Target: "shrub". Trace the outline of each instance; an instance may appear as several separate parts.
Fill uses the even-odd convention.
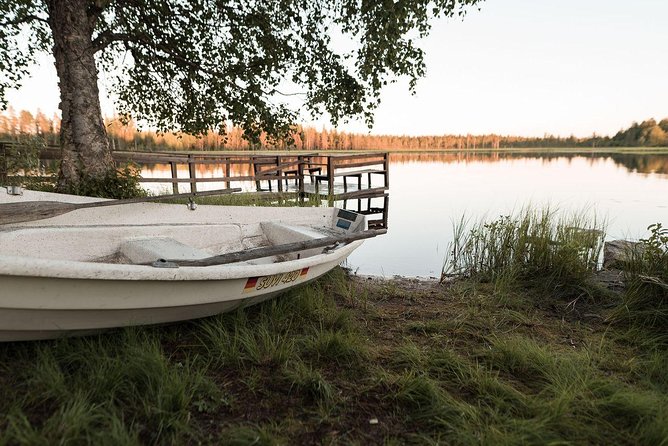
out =
[[[95,178],[88,176],[84,176],[80,179],[79,183],[69,188],[66,192],[71,194],[89,196],[108,198],[121,199],[146,196],[147,194],[145,190],[141,188],[139,181],[141,176],[139,166],[133,163],[129,163],[114,170],[108,171],[106,175],[100,178]]]
[[[643,327],[658,334],[662,343],[668,343],[668,228],[664,228],[660,222],[647,227],[650,232],[649,238],[639,240],[641,244],[639,249],[629,249],[623,266],[626,286],[622,304],[614,311],[612,319],[618,321],[625,321],[637,326]]]
[[[22,186],[32,190],[55,191],[54,181],[56,172],[53,166],[47,166],[40,161],[40,155],[42,150],[46,147],[46,143],[42,137],[26,134],[20,134],[16,139],[14,143],[6,146],[5,157],[5,166],[7,174],[7,185],[13,185]]]
[[[560,217],[549,209],[539,210],[528,208],[515,215],[503,216],[491,222],[480,221],[467,230],[464,219],[455,227],[455,236],[450,248],[450,253],[443,268],[442,279],[451,274],[499,284],[515,284],[521,282],[539,283],[551,288],[576,289],[585,286],[592,272],[596,270],[602,247],[603,233],[595,218],[588,219],[582,216]]]

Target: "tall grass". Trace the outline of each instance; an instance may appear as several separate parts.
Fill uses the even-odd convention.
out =
[[[294,340],[285,334],[282,330],[275,326],[266,317],[250,322],[246,310],[242,309],[230,315],[223,315],[201,321],[198,337],[201,345],[206,349],[207,355],[216,365],[243,369],[252,366],[280,366],[294,356],[295,352]]]
[[[12,376],[13,392],[8,410],[7,430],[0,434],[0,443],[50,444],[49,439],[58,439],[63,444],[129,444],[143,442],[178,442],[190,429],[190,413],[195,405],[205,404],[214,408],[220,391],[206,375],[207,363],[195,360],[173,361],[166,357],[158,338],[147,330],[129,329],[115,335],[60,340],[42,343],[18,349],[16,356],[2,366],[3,374]],[[35,414],[39,414],[40,422],[35,422]]]
[[[287,191],[278,193],[251,192],[214,196],[196,197],[197,204],[210,205],[245,206],[264,206],[287,207],[301,206],[306,207],[319,207],[326,203],[320,196],[313,194],[307,194],[304,198],[300,197],[298,192]],[[182,199],[174,201],[180,203],[187,201]]]
[[[404,417],[406,425],[418,427],[419,434],[414,439],[419,444],[568,444],[572,442],[586,444],[667,444],[665,420],[665,393],[632,386],[600,369],[588,350],[573,351],[534,340],[525,336],[500,334],[489,338],[486,346],[476,349],[473,357],[439,346],[419,347],[411,342],[399,346],[392,353],[389,369],[377,379],[399,415]]]
[[[595,218],[582,215],[560,215],[549,208],[541,209],[525,208],[516,214],[504,216],[492,221],[479,221],[469,227],[465,218],[455,225],[454,236],[442,273],[442,278],[452,275],[466,277],[499,285],[512,285],[522,282],[538,283],[553,289],[560,288],[572,291],[585,287],[592,272],[596,270],[603,243],[603,225]]]
[[[480,296],[458,287],[433,287],[434,295],[396,286],[390,294],[383,285],[367,282],[369,311],[353,311],[352,288],[342,286],[345,275],[339,268],[325,278],[272,301],[211,318],[170,327],[127,329],[101,336],[23,344],[0,344],[0,444],[339,444],[662,444],[668,446],[668,380],[665,373],[668,357],[665,351],[655,350],[648,354],[621,338],[619,325],[602,328],[585,320],[556,322],[553,311],[535,311],[529,295],[514,309],[488,298],[489,286],[476,284]],[[517,319],[516,313],[528,308],[532,315]],[[577,345],[565,342],[564,336],[575,339]]]
[[[664,345],[668,344],[668,228],[663,228],[661,222],[648,227],[650,234],[646,239],[641,239],[639,245],[630,247],[624,256],[622,266],[627,287],[623,296],[623,304],[616,309],[612,316],[612,320],[631,323],[633,325],[652,332],[656,334],[655,339]]]
[[[335,387],[324,378],[322,374],[311,365],[301,361],[295,361],[287,364],[283,369],[284,378],[290,383],[290,389],[300,393],[306,397],[309,402],[319,402],[328,403],[335,399]]]

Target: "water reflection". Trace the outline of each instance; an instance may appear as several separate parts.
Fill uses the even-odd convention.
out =
[[[506,215],[527,205],[548,206],[568,212],[585,210],[606,218],[608,238],[635,238],[645,235],[645,229],[650,223],[661,222],[668,226],[668,155],[647,154],[591,153],[584,154],[471,152],[424,152],[420,153],[393,153],[390,158],[391,196],[392,204],[387,215],[389,230],[387,235],[369,240],[349,258],[349,265],[360,273],[381,275],[438,276],[452,235],[452,224],[464,215],[472,219]],[[373,209],[388,206],[383,196],[367,201],[338,203],[354,211],[358,205]],[[169,166],[146,166],[142,172],[143,177],[163,178],[170,177]],[[225,174],[214,166],[198,166],[197,177],[214,178]],[[202,190],[225,187],[218,182],[198,184]],[[255,185],[248,181],[231,184],[252,191]],[[179,178],[187,178],[189,173],[186,165],[178,169]],[[248,168],[232,172],[233,176],[250,175]],[[171,184],[162,184],[163,190],[171,190]],[[150,183],[153,188],[161,185]]]
[[[391,205],[389,211],[389,233],[381,238],[368,240],[362,248],[353,253],[349,260],[350,266],[361,273],[378,275],[439,276],[448,245],[452,238],[452,223],[465,216],[471,219],[491,218],[512,213],[527,205],[552,207],[563,212],[587,212],[606,219],[608,238],[637,238],[644,235],[647,225],[656,222],[668,223],[668,155],[571,154],[445,153],[398,153],[391,156]]]
[[[655,173],[668,174],[668,154],[648,154],[614,153],[597,152],[591,153],[550,153],[521,151],[523,152],[431,152],[391,153],[390,158],[393,164],[416,162],[439,162],[443,163],[454,162],[496,162],[526,158],[533,158],[540,159],[547,163],[557,160],[589,159],[592,164],[609,158],[617,164],[626,168],[630,171],[641,173]]]

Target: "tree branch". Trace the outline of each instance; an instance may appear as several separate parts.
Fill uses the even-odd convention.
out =
[[[126,33],[116,33],[109,31],[104,31],[98,35],[92,42],[94,53],[104,49],[109,45],[115,42],[141,42],[141,40],[136,36]]]
[[[89,23],[91,29],[94,29],[96,23],[100,15],[104,10],[106,8],[111,4],[111,0],[95,0],[90,4],[88,9]]]
[[[0,26],[4,27],[7,26],[13,26],[28,23],[35,21],[40,21],[48,24],[48,20],[33,14],[30,14],[25,16],[16,18],[12,20],[4,21],[0,22]]]
[[[272,89],[272,91],[270,92],[262,91],[266,94],[272,94],[274,93],[283,96],[303,96],[307,94],[306,92],[302,92],[284,93],[277,89]]]

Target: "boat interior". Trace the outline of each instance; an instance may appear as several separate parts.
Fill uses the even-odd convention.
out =
[[[0,228],[0,255],[84,262],[127,264],[151,264],[159,259],[182,260],[198,260],[213,256],[242,251],[254,248],[273,246],[357,231],[364,229],[364,217],[351,212],[332,209],[327,221],[312,221],[302,225],[289,222],[266,221],[246,224],[234,223],[214,224],[210,223],[200,224],[187,223],[151,224],[41,225],[36,222],[32,225]],[[322,253],[322,247],[303,251],[251,260],[246,262],[252,264],[274,263],[302,258]]]

